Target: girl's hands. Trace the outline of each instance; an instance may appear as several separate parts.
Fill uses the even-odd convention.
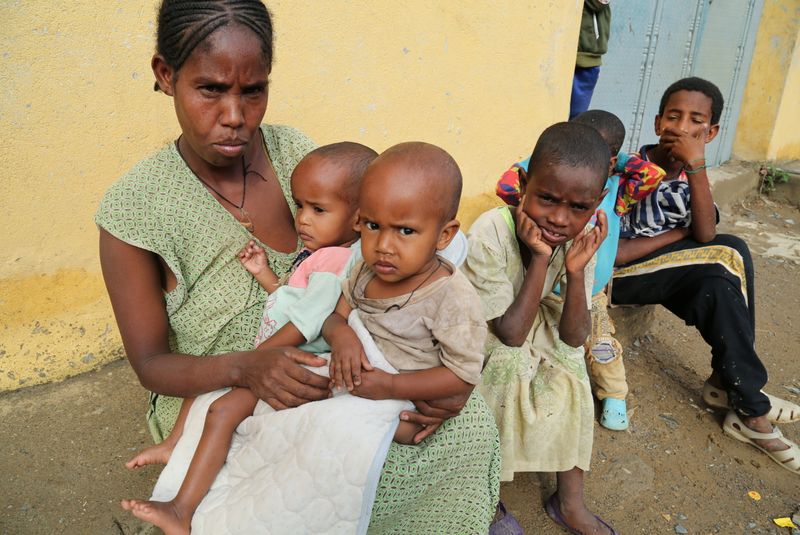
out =
[[[247,271],[254,275],[258,275],[265,270],[270,269],[268,263],[268,258],[265,250],[252,240],[239,252],[238,256],[240,261]]]
[[[708,133],[708,125],[706,125],[697,135],[693,136],[686,132],[670,127],[665,128],[661,134],[660,141],[671,157],[685,165],[702,160],[704,160],[705,140]]]
[[[363,372],[359,385],[354,387],[351,391],[352,394],[363,398],[375,400],[392,399],[392,375],[379,369]]]
[[[586,232],[581,234],[574,239],[572,245],[566,253],[565,261],[565,265],[567,273],[583,272],[585,268],[607,235],[608,231],[608,222],[606,214],[603,210],[597,210],[597,219],[595,227]]]
[[[360,386],[364,377],[362,370],[372,371],[373,368],[365,354],[362,345],[354,331],[348,325],[342,325],[331,338],[330,342],[331,348],[331,359],[329,369],[331,387],[347,390],[357,395],[354,389]]]
[[[552,248],[543,241],[541,237],[541,231],[537,224],[523,211],[524,198],[515,209],[516,231],[518,238],[530,249],[532,256],[544,256],[549,258],[552,254]]]

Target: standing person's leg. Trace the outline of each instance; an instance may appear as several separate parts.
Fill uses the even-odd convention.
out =
[[[575,117],[575,116],[588,110],[594,89],[598,80],[600,67],[591,67],[585,68],[576,66],[574,72],[570,104],[569,120]]]

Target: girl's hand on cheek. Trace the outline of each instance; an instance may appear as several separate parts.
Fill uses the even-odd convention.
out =
[[[570,249],[566,252],[565,266],[568,273],[582,272],[588,264],[606,237],[608,232],[608,222],[606,214],[603,210],[597,210],[597,221],[595,227],[575,238]]]
[[[516,226],[516,232],[518,237],[530,250],[533,256],[545,256],[549,258],[552,254],[552,248],[543,241],[541,237],[541,230],[532,218],[531,219],[523,209],[525,203],[523,198],[515,210]]]

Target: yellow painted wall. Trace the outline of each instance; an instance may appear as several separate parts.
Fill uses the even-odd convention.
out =
[[[795,159],[800,158],[800,133],[796,127],[800,122],[800,66],[800,0],[765,0],[752,62],[741,108],[733,152],[738,158],[748,160]]]
[[[787,160],[800,159],[800,113],[800,30],[798,28],[791,63],[788,70],[784,92],[779,108],[767,157],[771,160]],[[797,8],[798,16],[795,20],[800,23],[800,0]]]
[[[0,121],[2,125],[0,203],[0,391],[54,380],[89,369],[123,354],[97,262],[97,232],[91,217],[104,190],[132,164],[179,134],[169,98],[153,92],[149,63],[153,50],[156,1],[30,0],[26,2],[0,1]],[[269,3],[276,25],[276,53],[267,121],[295,125],[320,144],[349,138],[382,150],[399,141],[417,139],[439,144],[456,156],[466,177],[461,217],[466,224],[495,201],[488,193],[499,173],[511,162],[529,152],[538,133],[548,125],[566,117],[573,64],[571,54],[577,40],[581,0],[483,2],[479,0],[443,2],[381,0],[370,2],[276,0]]]

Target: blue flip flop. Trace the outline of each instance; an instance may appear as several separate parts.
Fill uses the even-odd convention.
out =
[[[605,428],[616,431],[626,430],[629,426],[626,401],[624,399],[606,398],[602,402],[603,408],[600,420],[600,424]]]
[[[556,493],[554,493],[547,501],[545,508],[548,515],[555,523],[573,535],[582,535],[582,533],[570,527],[566,522],[561,512]],[[601,518],[597,515],[593,515],[598,521],[610,531],[612,535],[620,535],[617,531]]]

